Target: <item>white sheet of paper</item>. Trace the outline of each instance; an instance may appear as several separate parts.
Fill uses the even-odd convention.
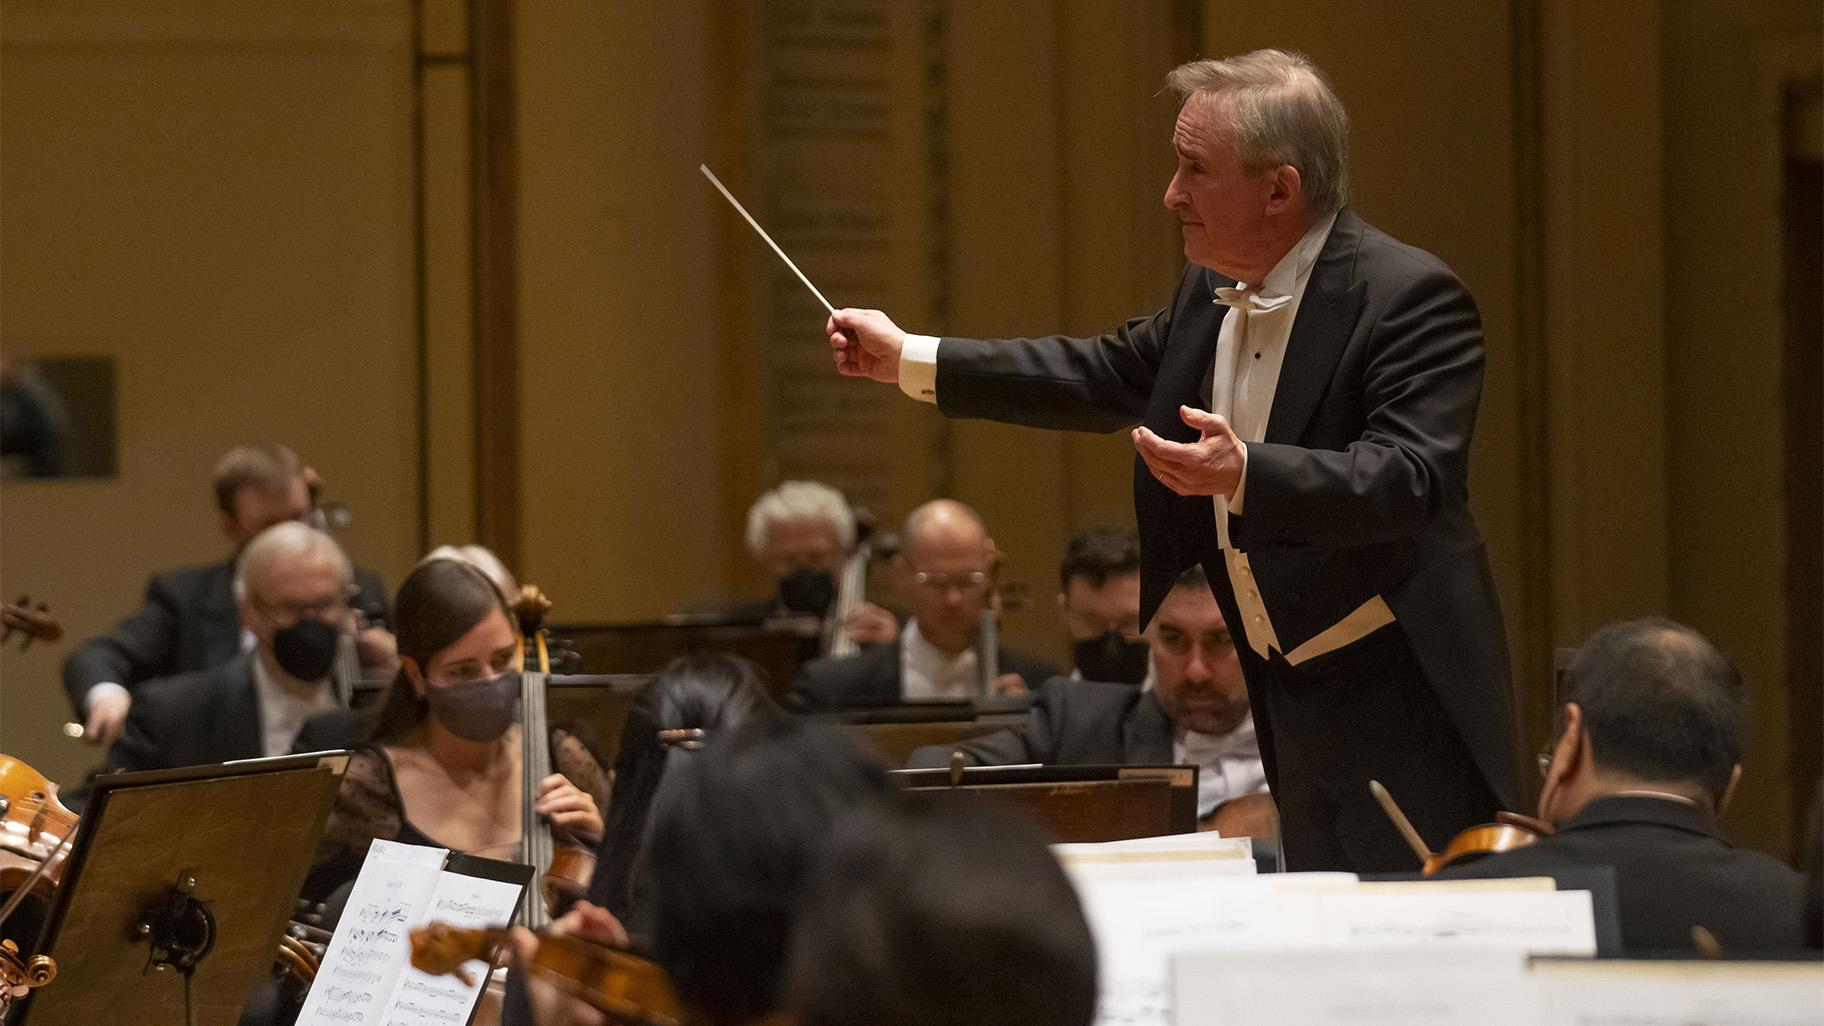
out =
[[[1534,964],[1532,976],[1542,1014],[1537,1021],[1548,1026],[1690,1026],[1694,1024],[1725,1024],[1729,1026],[1819,1026],[1824,1023],[1824,962],[1627,962],[1617,961],[1567,962],[1543,961]]]
[[[1338,946],[1364,946],[1437,945],[1515,948],[1534,954],[1594,956],[1596,948],[1594,920],[1589,891],[1505,891],[1489,892],[1449,889],[1428,893],[1407,889],[1382,893],[1367,886],[1325,897],[1325,942]]]
[[[378,839],[373,842],[297,1020],[299,1026],[372,1026],[381,1022],[402,967],[408,965],[410,946],[408,931],[437,886],[447,849],[408,845]]]
[[[1265,948],[1310,947],[1320,943],[1322,921],[1316,910],[1323,894],[1330,889],[1354,886],[1355,878],[1347,874],[1272,874],[1260,876],[1238,875],[1150,881],[1073,878],[1097,944],[1100,988],[1097,1023],[1107,1026],[1165,1026],[1170,1020],[1169,959],[1181,951],[1241,951]]]
[[[1346,951],[1258,951],[1179,955],[1172,961],[1173,1026],[1457,1026],[1466,1022],[1486,1026],[1529,1026],[1536,1021],[1524,953],[1510,948],[1382,949]]]
[[[487,962],[473,959],[464,965],[474,983],[466,986],[455,975],[431,976],[407,964],[402,972],[382,1026],[461,1026],[468,1021],[491,969]],[[420,926],[433,920],[447,922],[460,928],[483,928],[509,923],[523,892],[518,885],[443,871],[424,912],[410,925]]]
[[[1250,838],[1222,838],[1210,832],[1090,844],[1057,844],[1052,846],[1053,853],[1070,874],[1092,880],[1136,880],[1169,879],[1210,875],[1253,875],[1256,871]]]

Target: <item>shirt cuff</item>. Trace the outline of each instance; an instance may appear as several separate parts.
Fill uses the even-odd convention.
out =
[[[84,699],[84,706],[85,712],[92,708],[97,699],[104,695],[117,693],[123,695],[129,694],[121,684],[113,682],[102,682],[94,685],[86,692]]]
[[[898,383],[903,392],[911,398],[928,403],[936,403],[937,354],[940,341],[938,337],[922,335],[907,335],[900,356]]]
[[[1232,515],[1239,516],[1243,515],[1247,465],[1247,448],[1245,443],[1238,443],[1241,454],[1242,467],[1234,493],[1227,502],[1227,508]]]

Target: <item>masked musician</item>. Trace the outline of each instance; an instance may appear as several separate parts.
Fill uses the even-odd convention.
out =
[[[249,542],[237,563],[231,587],[239,624],[253,639],[252,649],[210,669],[144,683],[127,717],[124,734],[107,752],[108,771],[155,769],[284,754],[290,751],[295,737],[308,718],[339,706],[330,675],[342,640],[356,630],[349,600],[355,592],[352,567],[334,539],[297,521],[286,521],[270,527]]]
[[[767,598],[730,607],[723,611],[733,617],[761,618],[781,614],[808,614],[826,620],[825,640],[829,643],[840,633],[856,646],[870,647],[894,641],[900,626],[892,613],[856,594],[847,605],[838,601],[846,566],[856,552],[859,535],[857,519],[846,499],[837,489],[815,481],[788,481],[760,496],[748,510],[745,543],[752,558],[773,585],[774,591]],[[831,647],[827,642],[821,649],[826,655]]]
[[[1069,541],[1060,569],[1060,590],[1057,601],[1072,648],[1075,678],[1140,686],[1149,678],[1148,647],[1139,623],[1141,557],[1137,532],[1131,527],[1100,525],[1082,531]]]
[[[382,838],[495,858],[515,858],[522,842],[522,736],[513,718],[521,684],[519,642],[506,601],[489,577],[467,560],[433,559],[421,563],[403,583],[395,604],[401,668],[387,696],[371,742],[352,757],[305,893],[315,900],[356,875],[371,839]],[[555,773],[540,782],[536,810],[558,831],[592,848],[602,833],[607,778],[598,760],[578,738],[555,729],[549,739]]]
[[[177,569],[153,575],[147,585],[144,606],[108,633],[89,640],[74,650],[63,664],[64,684],[75,716],[84,723],[84,739],[104,746],[112,743],[120,734],[141,682],[219,667],[251,649],[251,638],[237,614],[237,603],[231,588],[237,556],[257,535],[277,523],[304,520],[311,509],[305,466],[295,453],[280,444],[256,444],[232,448],[217,464],[213,483],[221,527],[234,551],[228,559],[209,565]],[[357,635],[357,651],[364,666],[384,671],[390,669],[393,651],[391,634],[384,628],[388,603],[379,577],[356,568],[351,575],[357,590],[352,604],[372,622]]]
[[[1535,876],[1563,866],[1614,866],[1623,946],[1628,952],[1691,951],[1693,926],[1705,927],[1727,953],[1799,949],[1802,888],[1800,874],[1765,854],[1732,845],[1717,824],[1740,778],[1749,718],[1746,689],[1735,666],[1698,632],[1664,619],[1643,619],[1604,627],[1587,640],[1569,669],[1558,737],[1547,760],[1539,813],[1557,832],[1535,844],[1443,871],[1444,878]]]

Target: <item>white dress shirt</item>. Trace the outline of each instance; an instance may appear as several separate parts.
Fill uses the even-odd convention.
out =
[[[1174,761],[1181,764],[1196,764],[1199,768],[1198,818],[1207,817],[1223,802],[1249,794],[1266,793],[1268,789],[1251,713],[1235,729],[1224,735],[1212,735],[1188,732],[1174,742]]]
[[[337,702],[328,679],[300,688],[274,680],[257,653],[250,659],[259,702],[259,711],[262,728],[262,748],[265,755],[270,757],[289,753],[301,727],[311,716],[336,708]]]
[[[923,637],[919,630],[918,620],[911,619],[902,633],[901,666],[901,699],[908,702],[931,701],[970,701],[980,696],[980,679],[975,648],[971,647],[960,654],[952,655],[939,649]]]
[[[1373,597],[1343,619],[1287,653],[1279,641],[1265,599],[1258,593],[1247,554],[1230,545],[1228,516],[1244,514],[1246,483],[1246,443],[1263,441],[1296,314],[1315,264],[1334,225],[1334,214],[1311,227],[1255,288],[1243,283],[1212,295],[1212,302],[1227,302],[1232,307],[1220,324],[1212,378],[1211,411],[1226,418],[1242,444],[1243,472],[1233,497],[1213,496],[1215,528],[1242,619],[1241,634],[1254,653],[1264,659],[1280,651],[1294,665],[1341,648],[1394,621],[1393,613],[1380,596]],[[910,397],[935,404],[937,337],[909,335],[901,354],[899,385]]]

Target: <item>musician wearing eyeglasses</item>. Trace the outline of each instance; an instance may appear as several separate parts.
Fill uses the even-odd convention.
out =
[[[285,754],[306,719],[340,705],[330,676],[339,654],[351,656],[356,622],[348,601],[355,592],[352,566],[333,538],[300,522],[286,521],[263,531],[247,545],[236,566],[232,589],[240,623],[253,639],[253,649],[213,668],[143,684],[127,716],[124,736],[109,749],[106,766],[109,771],[156,769]]]
[[[894,585],[911,616],[898,641],[851,657],[815,660],[805,666],[795,688],[795,700],[812,707],[831,708],[893,705],[904,702],[966,701],[982,696],[983,673],[978,643],[985,609],[990,607],[995,548],[978,513],[954,500],[934,500],[913,510],[903,526],[901,549],[891,562]],[[1008,649],[996,648],[999,672],[991,676],[989,691],[1003,695],[1023,694],[1057,673],[1055,667]]]

